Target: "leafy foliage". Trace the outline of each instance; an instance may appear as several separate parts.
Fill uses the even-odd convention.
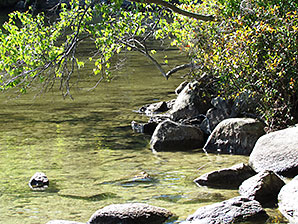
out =
[[[166,78],[179,69],[191,68],[190,78],[194,78],[198,80],[208,80],[205,86],[206,94],[219,95],[233,100],[244,92],[259,99],[258,112],[268,123],[271,129],[278,128],[288,125],[298,120],[298,73],[297,69],[298,21],[297,2],[293,0],[208,0],[201,2],[187,0],[179,1],[179,5],[172,5],[167,1],[157,0],[133,1],[128,10],[122,7],[122,1],[112,1],[108,4],[98,1],[86,0],[84,4],[80,4],[78,0],[73,0],[68,6],[62,3],[58,19],[51,21],[47,20],[43,13],[33,16],[28,13],[13,12],[8,22],[3,25],[3,29],[0,33],[0,86],[2,90],[13,87],[18,87],[22,93],[36,80],[40,80],[46,88],[51,87],[58,79],[63,93],[70,96],[70,82],[74,69],[83,67],[84,63],[76,58],[76,50],[79,43],[87,38],[94,41],[97,51],[89,60],[94,62],[94,75],[99,77],[99,81],[110,78],[113,56],[122,52],[131,50],[138,51],[152,61]],[[147,46],[148,41],[153,38],[159,40],[170,39],[171,45],[179,48],[189,56],[190,63],[176,68],[166,73],[163,67],[154,57],[156,50]],[[200,20],[200,15],[214,15],[216,19],[206,16]],[[166,56],[163,63],[169,63]],[[152,3],[163,3],[156,5]]]
[[[185,21],[184,18],[172,28],[176,38],[172,43],[187,51],[195,66],[194,77],[199,79],[203,76],[209,76],[213,81],[215,93],[226,98],[233,99],[245,92],[249,92],[252,97],[258,97],[259,101],[258,113],[267,121],[271,129],[284,127],[298,121],[298,13],[297,9],[298,4],[294,1],[287,1],[245,0],[241,1],[229,0],[214,3],[213,9],[217,10],[218,21],[214,22],[194,21]],[[194,10],[200,10],[199,6]],[[185,28],[179,30],[179,26]],[[178,16],[176,20],[181,20]]]

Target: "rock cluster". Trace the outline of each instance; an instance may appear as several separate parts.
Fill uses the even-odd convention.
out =
[[[172,100],[167,103],[157,104],[143,108],[143,113],[150,115],[149,124],[142,124],[144,128],[150,124],[151,129],[149,134],[152,134],[150,144],[152,151],[188,150],[201,148],[207,153],[224,153],[245,155],[249,156],[249,164],[238,164],[232,167],[214,171],[204,174],[193,181],[199,186],[234,189],[238,187],[240,196],[218,203],[200,208],[183,223],[199,224],[210,223],[232,223],[250,220],[265,219],[269,218],[261,206],[274,207],[278,205],[281,212],[291,223],[298,223],[298,209],[297,205],[298,193],[298,126],[266,134],[264,130],[264,123],[257,119],[254,114],[258,99],[248,92],[244,92],[233,102],[218,97],[211,99],[209,103],[199,95],[200,88],[197,82],[184,83],[176,89],[177,99]],[[295,177],[290,183],[286,184],[280,176]]]
[[[219,97],[211,99],[202,97],[200,93],[201,87],[197,81],[192,82],[183,82],[176,90],[177,98],[169,101],[156,103],[143,106],[137,111],[150,117],[148,123],[139,123],[132,120],[132,127],[134,131],[141,133],[152,134],[150,144],[152,151],[165,151],[188,150],[202,148],[207,152],[236,154],[249,155],[259,137],[265,134],[264,129],[264,125],[261,121],[251,118],[246,118],[245,113],[251,111],[250,103],[254,101],[247,92],[237,98],[234,103]]]

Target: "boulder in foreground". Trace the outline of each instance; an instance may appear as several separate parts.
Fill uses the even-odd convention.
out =
[[[250,166],[257,172],[260,172],[264,170],[270,170],[274,172],[283,176],[292,177],[298,175],[298,126],[289,128],[267,134],[263,136],[257,141],[255,146],[250,156],[249,161]]]
[[[170,217],[174,215],[166,209],[141,203],[128,203],[126,204],[114,204],[103,208],[95,212],[91,217],[88,224],[143,224],[162,224]]]
[[[243,197],[239,196],[222,202],[213,204],[199,208],[195,213],[187,218],[187,223],[192,224],[223,224],[235,223],[244,221],[248,221],[267,220],[268,216],[261,206],[259,202]]]

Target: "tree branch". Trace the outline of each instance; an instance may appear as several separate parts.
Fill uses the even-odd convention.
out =
[[[128,1],[134,2],[151,4],[151,3],[166,7],[167,8],[171,9],[174,12],[188,17],[193,18],[200,20],[207,21],[214,21],[215,19],[215,17],[211,15],[203,15],[190,12],[182,9],[170,3],[163,0],[130,0]]]

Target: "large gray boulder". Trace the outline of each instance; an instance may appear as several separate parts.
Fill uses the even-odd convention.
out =
[[[270,170],[274,172],[283,176],[293,177],[298,175],[298,126],[270,133],[263,136],[257,141],[255,146],[250,156],[249,161],[250,166],[256,171],[259,172],[263,170]]]
[[[85,223],[72,221],[62,220],[53,220],[46,223],[47,224],[87,224]]]
[[[212,187],[223,188],[234,189],[239,187],[243,181],[255,175],[256,173],[251,167],[243,163],[240,163],[228,168],[222,169],[217,171],[213,171],[205,174],[201,176],[194,180],[194,182],[198,185],[208,186]]]
[[[262,205],[266,205],[271,206],[277,203],[277,197],[280,190],[285,184],[283,180],[282,180],[272,171],[262,171],[256,175],[244,181],[239,188],[239,193],[243,196],[253,200],[256,200],[262,204]]]
[[[278,202],[280,212],[291,222],[289,223],[298,223],[298,176],[296,176],[296,177],[284,186],[281,190],[278,196],[279,204]]]
[[[164,223],[167,219],[173,215],[173,214],[166,209],[141,203],[128,203],[126,204],[114,204],[103,208],[95,212],[91,217],[88,222],[88,224],[145,224],[160,224]]]
[[[204,152],[219,153],[233,154],[244,155],[249,155],[253,149],[254,146],[259,137],[265,134],[264,129],[264,124],[257,120],[250,118],[231,118],[221,121],[212,132],[203,148]]]
[[[193,224],[223,224],[236,223],[245,221],[266,220],[268,216],[261,206],[259,202],[240,196],[225,201],[213,204],[199,208],[196,212],[188,217],[186,223]]]
[[[150,146],[153,151],[166,151],[185,150],[189,150],[197,148],[201,148],[204,144],[204,135],[202,131],[198,128],[194,126],[189,125],[185,125],[174,122],[170,120],[166,120],[159,124],[156,128],[151,138]]]

